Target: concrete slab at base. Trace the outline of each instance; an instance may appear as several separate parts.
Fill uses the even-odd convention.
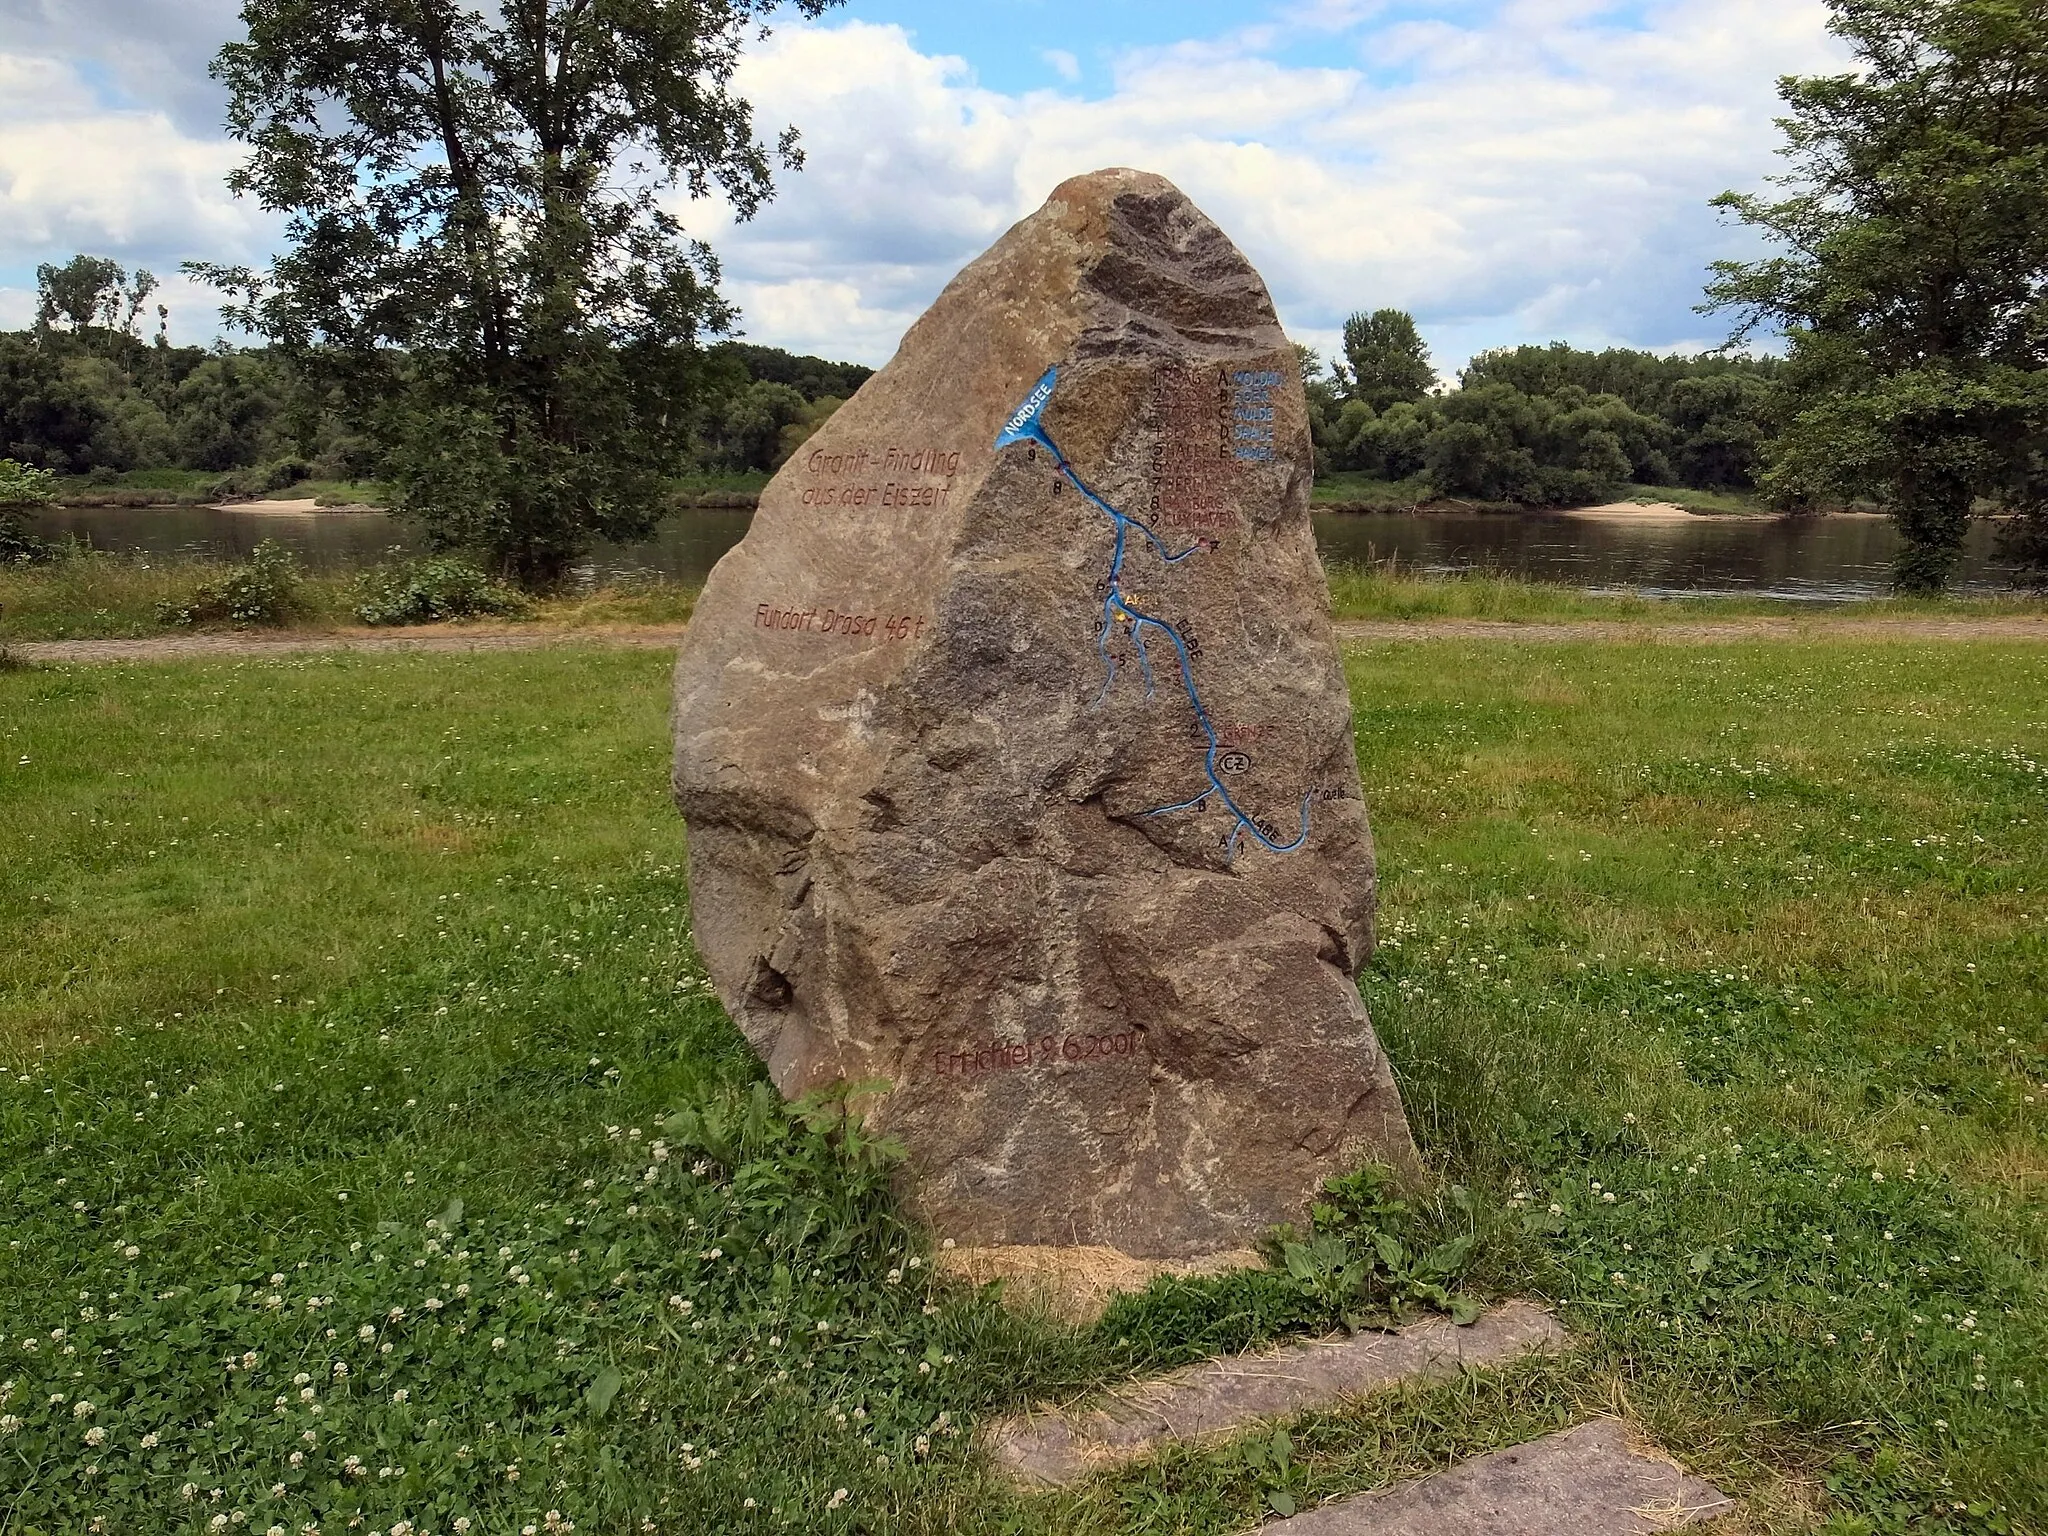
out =
[[[1375,1494],[1359,1495],[1261,1528],[1259,1536],[1648,1536],[1729,1514],[1734,1504],[1715,1487],[1690,1476],[1674,1464],[1632,1451],[1620,1423],[1605,1419],[1514,1448],[1470,1460],[1439,1474]]]
[[[1122,1386],[1092,1411],[1028,1413],[999,1422],[990,1433],[989,1448],[996,1465],[1021,1485],[1045,1487],[1064,1485],[1099,1469],[1142,1458],[1163,1444],[1230,1436],[1260,1421],[1282,1418],[1408,1381],[1442,1378],[1468,1365],[1498,1364],[1536,1350],[1566,1348],[1569,1337],[1551,1315],[1529,1302],[1511,1302],[1464,1328],[1437,1317],[1394,1332],[1298,1344],[1267,1353],[1221,1358],[1159,1379]]]

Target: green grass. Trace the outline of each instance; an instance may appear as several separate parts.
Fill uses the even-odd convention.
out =
[[[1589,593],[1567,585],[1492,573],[1418,577],[1392,564],[1372,566],[1337,564],[1328,569],[1333,616],[1340,619],[1481,619],[1515,621],[1628,620],[1646,622],[1715,618],[1811,616],[1814,606],[1765,598],[1661,598]],[[221,563],[95,555],[38,567],[0,566],[0,641],[136,638],[165,633],[156,616],[158,602],[187,600],[194,589],[230,569]],[[652,579],[540,600],[529,617],[537,623],[578,628],[606,625],[671,625],[687,621],[699,589],[692,585]],[[1885,599],[1834,605],[1818,610],[1831,619],[2006,617],[2042,613],[2043,597],[2018,595],[1997,598]],[[320,631],[353,625],[354,577],[347,575],[308,576],[301,590],[304,603],[286,627]]]
[[[131,557],[86,553],[38,566],[0,566],[0,640],[135,638],[167,633],[156,614],[160,602],[185,603],[200,585],[217,579],[233,567],[225,563],[154,557]],[[349,622],[351,578],[310,576],[301,587],[303,606],[293,619],[296,627],[329,628]]]
[[[1327,566],[1333,616],[1339,619],[1479,619],[1513,621],[1640,621],[1646,623],[1753,617],[1824,617],[1830,620],[1999,617],[2039,614],[2048,610],[2040,596],[1909,598],[1882,598],[1823,606],[1767,597],[1659,597],[1589,592],[1573,586],[1484,571],[1427,577],[1407,573],[1396,561],[1373,565],[1338,563]]]
[[[234,567],[222,562],[86,554],[42,566],[0,565],[0,641],[146,638],[189,631],[166,627],[157,616],[160,602],[187,603],[199,585],[217,581]],[[672,625],[687,622],[699,589],[651,579],[539,599],[522,619],[551,627],[585,628],[609,625]],[[277,628],[308,631],[360,628],[355,574],[309,574],[298,586],[298,607]]]
[[[389,1529],[515,1531],[555,1509],[592,1531],[1236,1532],[1274,1496],[1345,1493],[1617,1407],[1752,1504],[1760,1527],[1861,1532],[2048,1530],[2048,1288],[2043,1099],[2048,1096],[2048,659],[2035,647],[1765,644],[1691,652],[1589,643],[1532,651],[1433,642],[1354,654],[1359,746],[1382,853],[1384,947],[1363,981],[1429,1158],[1475,1193],[1483,1288],[1549,1297],[1584,1342],[1577,1357],[1397,1395],[1300,1422],[1285,1475],[1241,1445],[1182,1452],[1048,1498],[1018,1499],[984,1481],[968,1433],[988,1413],[1301,1324],[1309,1314],[1275,1281],[1166,1285],[1074,1335],[940,1286],[884,1194],[872,1150],[747,1098],[757,1073],[687,946],[679,828],[666,802],[666,658],[593,649],[454,657],[344,657],[0,673],[0,910],[11,915],[0,990],[0,1414],[0,1532],[191,1531],[240,1510],[249,1528]]]
[[[1416,476],[1405,480],[1390,482],[1360,473],[1345,472],[1321,476],[1315,481],[1311,505],[1326,509],[1337,506],[1356,511],[1409,512],[1420,504],[1436,499],[1436,494],[1424,477]]]

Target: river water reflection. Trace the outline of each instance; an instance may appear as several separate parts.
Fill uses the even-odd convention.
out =
[[[1363,562],[1396,558],[1406,568],[1429,574],[1489,570],[1594,589],[1629,589],[1658,594],[1760,595],[1811,601],[1837,601],[1882,594],[1899,538],[1888,520],[1876,517],[1839,517],[1802,521],[1708,518],[1623,524],[1553,515],[1324,514],[1314,519],[1319,546],[1329,560]],[[239,558],[267,537],[291,546],[313,570],[332,571],[363,567],[394,547],[418,548],[417,536],[384,513],[252,513],[229,508],[61,509],[38,514],[45,534],[75,534],[108,551]],[[648,545],[599,547],[578,574],[602,582],[651,573],[697,583],[744,534],[752,515],[746,511],[692,510],[668,518]],[[1973,528],[1956,585],[1962,590],[1995,592],[2010,585],[1993,552],[1994,530],[1981,523]]]

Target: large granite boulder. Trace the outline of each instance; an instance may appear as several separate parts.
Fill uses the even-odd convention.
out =
[[[1370,951],[1375,865],[1351,736],[1351,712],[1309,520],[1312,451],[1298,366],[1261,279],[1227,237],[1166,180],[1116,169],[1071,180],[957,278],[907,335],[897,355],[773,479],[745,540],[718,564],[697,607],[676,671],[675,795],[687,821],[695,935],[722,998],[786,1095],[870,1081],[869,1121],[910,1148],[914,1204],[939,1233],[976,1245],[1091,1245],[1163,1260],[1240,1249],[1268,1223],[1298,1217],[1321,1179],[1371,1157],[1411,1169],[1416,1158],[1392,1076],[1352,978]]]

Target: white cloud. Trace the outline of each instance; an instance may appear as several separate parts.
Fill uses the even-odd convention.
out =
[[[149,266],[164,280],[163,300],[173,308],[173,337],[182,341],[208,340],[217,330],[217,300],[177,274],[177,264],[184,259],[260,260],[273,224],[252,205],[232,199],[223,179],[240,154],[226,139],[188,136],[163,112],[146,108],[106,108],[75,67],[53,59],[0,54],[0,269],[27,275],[38,262],[62,261],[78,250],[112,257],[127,266]],[[34,296],[17,284],[0,290],[0,323],[19,323],[34,313]]]
[[[1285,27],[1129,54],[1116,62],[1112,92],[1094,100],[1049,91],[1006,96],[981,89],[961,61],[919,55],[901,29],[858,22],[786,29],[744,61],[739,81],[766,125],[792,120],[804,130],[810,165],[754,224],[713,232],[757,339],[874,362],[954,272],[1067,176],[1113,164],[1136,165],[1171,176],[1232,235],[1264,272],[1296,338],[1330,349],[1349,310],[1389,304],[1416,311],[1442,362],[1453,368],[1478,347],[1529,338],[1682,347],[1714,336],[1716,322],[1692,315],[1708,260],[1747,247],[1743,234],[1718,230],[1706,200],[1729,185],[1753,185],[1772,168],[1776,76],[1837,66],[1821,0],[1664,0],[1638,25],[1618,25],[1613,0],[1512,0],[1496,7],[1448,6],[1466,19],[1370,23],[1385,7],[1321,0]],[[1337,67],[1303,67],[1265,55],[1312,35]],[[775,303],[781,285],[801,285],[802,302]],[[1348,28],[1340,61],[1326,33]]]
[[[789,121],[803,129],[810,164],[753,223],[734,226],[709,204],[681,211],[715,246],[754,340],[878,363],[947,280],[1068,176],[1108,165],[1137,165],[1171,176],[1220,222],[1264,272],[1295,337],[1329,350],[1348,311],[1393,304],[1416,312],[1441,362],[1453,368],[1478,347],[1522,339],[1677,346],[1717,340],[1717,322],[1691,314],[1708,260],[1748,248],[1744,234],[1718,229],[1705,200],[1727,186],[1754,186],[1773,168],[1775,77],[1838,67],[1823,0],[1295,0],[1234,33],[1114,57],[1103,95],[1077,93],[1078,57],[1048,50],[1048,89],[1006,94],[981,87],[965,60],[920,53],[902,28],[854,20],[786,26],[744,58],[737,84],[769,133]],[[10,42],[0,52],[0,324],[21,314],[34,263],[86,249],[168,274],[185,257],[261,262],[277,226],[220,185],[238,151],[212,130],[200,65],[231,25],[231,0],[0,0]],[[181,340],[211,335],[212,301],[181,294],[175,322]],[[188,30],[153,82],[127,38],[166,46]]]

